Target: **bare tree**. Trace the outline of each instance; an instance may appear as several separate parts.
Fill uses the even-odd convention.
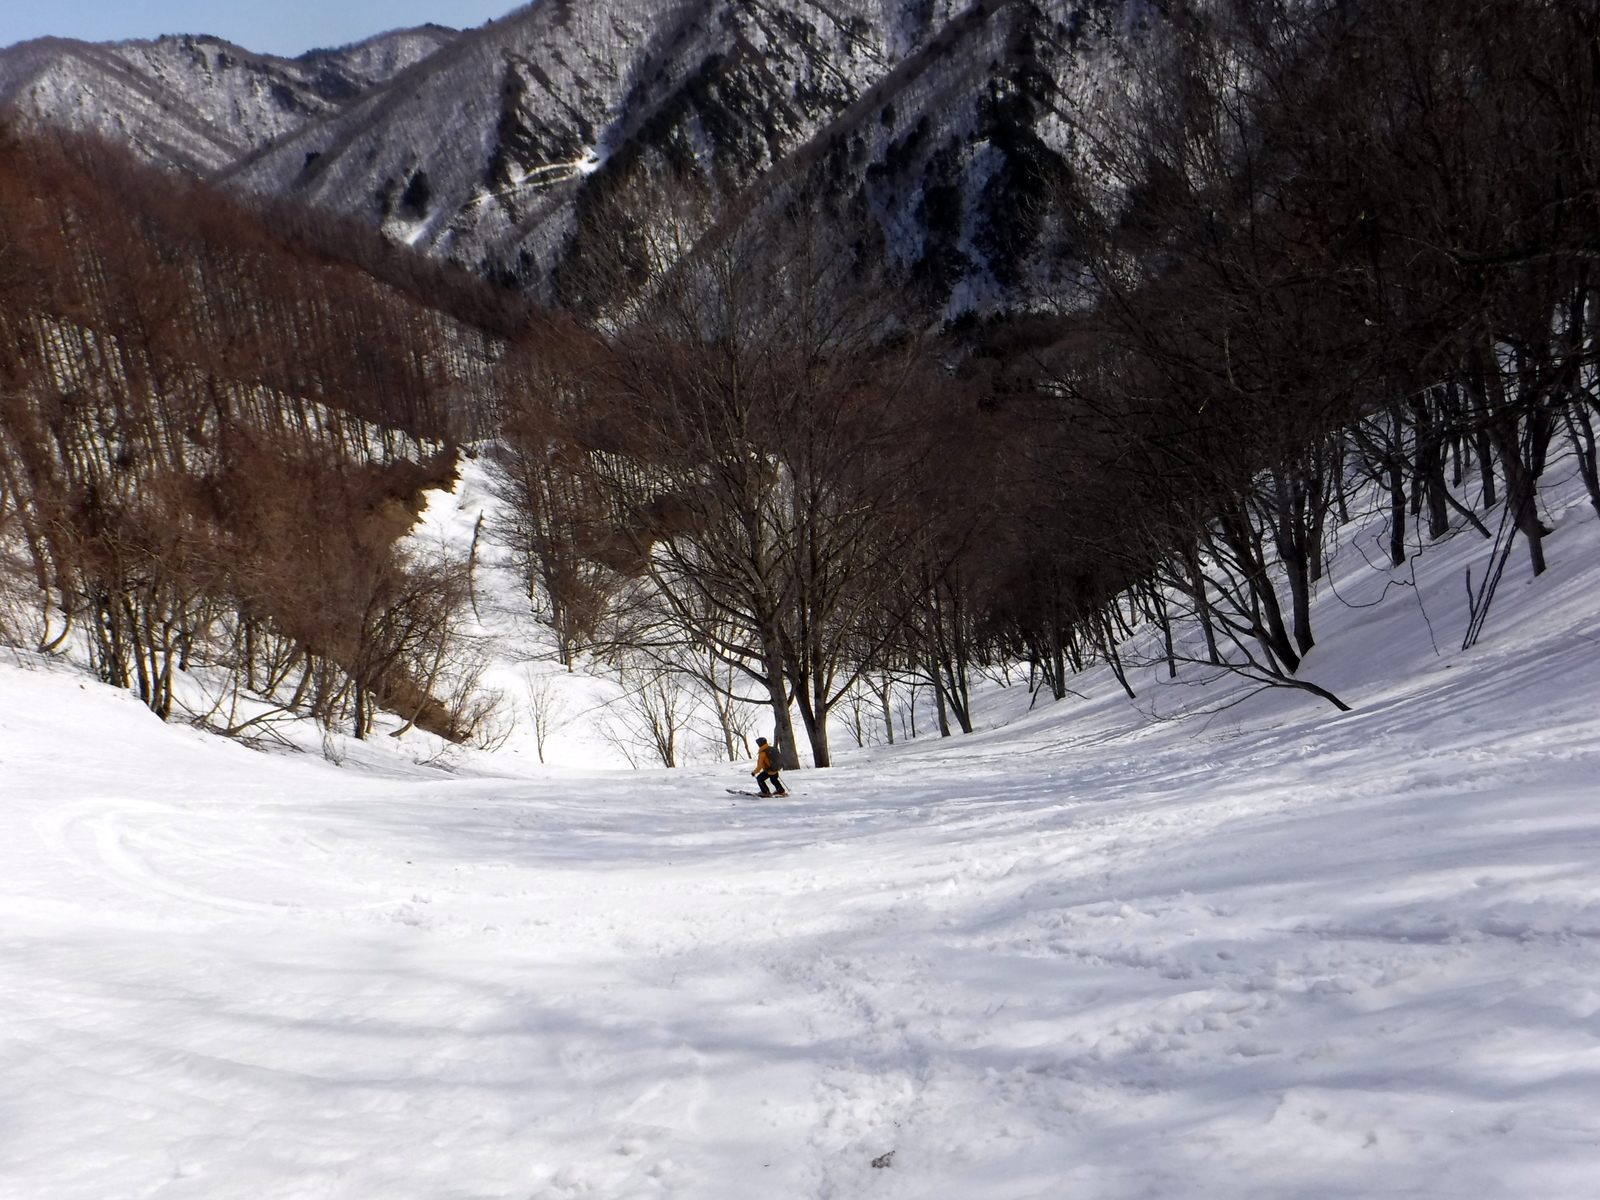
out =
[[[917,530],[909,514],[920,479],[932,466],[925,425],[914,408],[912,386],[926,383],[915,344],[888,339],[883,307],[853,284],[850,253],[828,242],[813,220],[796,210],[774,215],[772,227],[752,222],[684,256],[627,309],[626,323],[595,350],[584,419],[571,438],[585,487],[602,497],[610,531],[591,536],[587,556],[648,583],[642,620],[618,625],[625,640],[661,639],[702,647],[764,691],[780,752],[791,766],[797,763],[791,703],[799,710],[816,766],[829,765],[827,716],[861,669],[859,634]]]
[[[568,712],[566,701],[553,678],[548,673],[538,672],[530,667],[524,670],[524,689],[527,715],[534,735],[537,755],[541,763],[545,762],[546,749],[553,734],[566,724]]]
[[[617,668],[617,679],[622,689],[619,705],[617,727],[611,733],[613,743],[628,747],[631,762],[634,753],[649,753],[666,768],[678,767],[682,737],[694,706],[683,675],[644,659],[629,658]]]

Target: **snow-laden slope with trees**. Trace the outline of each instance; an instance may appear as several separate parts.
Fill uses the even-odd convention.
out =
[[[158,720],[131,695],[26,656],[0,667],[0,856],[3,1190],[14,1196],[629,1197],[1553,1197],[1589,1196],[1599,1162],[1600,717],[1592,686],[1600,645],[1593,601],[1600,523],[1571,479],[1546,492],[1548,570],[1511,564],[1478,646],[1457,650],[1468,619],[1463,573],[1491,551],[1470,529],[1388,568],[1381,523],[1343,526],[1315,612],[1323,634],[1306,664],[1355,707],[1348,715],[1296,692],[1250,697],[1136,677],[1132,703],[1104,666],[1072,680],[1073,696],[1032,707],[1021,683],[983,695],[975,734],[844,753],[834,770],[797,773],[783,804],[727,796],[744,778],[729,765],[638,772],[453,750],[450,771],[426,764],[428,736],[329,743],[330,756],[266,754]]]
[[[1032,6],[851,13],[710,2],[628,25],[574,5],[527,8],[361,92],[288,167],[435,252],[456,190],[487,160],[518,188],[556,162],[574,173],[492,235],[521,251],[571,217],[576,251],[552,272],[569,311],[538,310],[348,221],[158,173],[84,137],[0,128],[0,647],[0,904],[3,1191],[30,1196],[1300,1196],[1581,1196],[1595,1174],[1595,596],[1600,540],[1597,17],[1591,0],[1187,4],[1091,6],[1126,35],[1075,115],[1037,78]],[[1070,231],[1077,240],[1031,312],[995,290],[996,320],[952,321],[951,302]],[[813,763],[781,805],[731,796],[754,732]],[[1036,119],[1090,140],[1078,174],[1053,173]],[[545,29],[493,90],[469,60]],[[460,158],[460,178],[413,160],[418,129]]]

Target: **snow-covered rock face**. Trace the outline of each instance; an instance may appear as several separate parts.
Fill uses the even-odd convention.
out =
[[[1039,5],[1015,0],[959,8],[945,0],[671,0],[623,5],[595,0],[544,0],[463,35],[429,26],[290,61],[257,56],[207,37],[99,47],[46,39],[0,52],[0,96],[40,119],[97,131],[130,144],[151,161],[207,173],[241,189],[302,198],[315,206],[368,220],[394,239],[552,301],[583,302],[563,267],[584,253],[609,196],[645,195],[672,176],[695,172],[744,197],[746,211],[760,214],[762,199],[800,186],[872,257],[909,283],[931,317],[1024,303],[1070,278],[1053,215],[1070,180],[1065,112],[1110,4]],[[628,219],[646,225],[659,218],[646,203],[632,206]]]

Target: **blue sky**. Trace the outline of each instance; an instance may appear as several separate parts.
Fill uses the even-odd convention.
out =
[[[31,38],[50,35],[100,41],[155,37],[167,33],[202,33],[218,35],[254,51],[293,56],[312,48],[342,45],[386,30],[432,22],[458,28],[474,27],[520,6],[519,0],[248,0],[0,0],[0,47]]]

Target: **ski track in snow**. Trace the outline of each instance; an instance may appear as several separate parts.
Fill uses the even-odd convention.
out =
[[[1265,695],[1215,715],[1153,721],[1154,708],[1199,698],[1146,680],[1136,707],[1098,673],[1075,683],[1088,697],[1027,711],[1023,687],[987,694],[994,727],[966,737],[846,754],[835,771],[795,773],[790,800],[728,797],[743,767],[634,772],[518,767],[480,755],[451,776],[394,758],[381,770],[254,751],[154,720],[136,701],[60,668],[0,667],[0,1195],[24,1198],[687,1198],[1588,1197],[1600,1174],[1600,709],[1594,700],[1600,524],[1577,505],[1560,514],[1547,578],[1508,577],[1482,646],[1459,654],[1461,568],[1483,549],[1461,537],[1419,559],[1415,594],[1351,609],[1324,594],[1309,673],[1357,705],[1348,717],[1297,696]],[[1376,585],[1348,562],[1334,581],[1349,599]],[[1444,648],[1435,656],[1418,614],[1425,610]]]

